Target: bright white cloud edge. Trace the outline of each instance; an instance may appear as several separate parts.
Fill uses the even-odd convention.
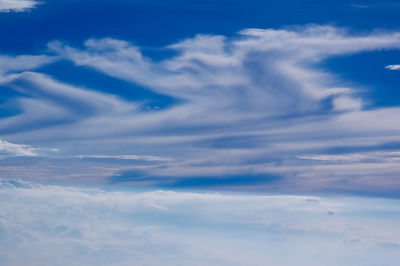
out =
[[[36,7],[38,5],[42,3],[42,2],[34,0],[0,0],[0,12],[25,12]]]
[[[36,151],[37,149],[28,145],[16,144],[5,141],[0,139],[0,156],[36,156],[38,155]]]
[[[400,65],[387,65],[385,68],[389,70],[400,70]]]

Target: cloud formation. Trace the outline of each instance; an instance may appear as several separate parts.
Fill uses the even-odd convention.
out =
[[[400,65],[387,65],[385,68],[389,70],[400,70]]]
[[[9,12],[13,11],[16,12],[24,12],[29,10],[35,7],[39,4],[41,4],[41,2],[34,0],[0,0],[0,12]]]
[[[37,156],[36,149],[28,145],[13,144],[3,140],[0,140],[0,156],[8,155],[9,156]]]
[[[334,78],[316,69],[311,65],[333,56],[380,49],[399,48],[400,34],[381,34],[358,36],[350,36],[343,30],[327,26],[313,26],[291,30],[272,30],[250,29],[241,31],[239,39],[228,39],[223,36],[200,35],[167,47],[178,52],[177,56],[158,63],[153,62],[141,54],[140,49],[124,41],[111,39],[92,39],[85,42],[85,50],[76,49],[58,42],[51,42],[48,47],[60,56],[73,61],[77,66],[88,66],[112,76],[137,83],[157,92],[186,100],[193,106],[190,111],[196,107],[200,113],[206,109],[214,112],[216,117],[225,115],[225,121],[234,115],[247,119],[258,115],[271,116],[297,114],[305,114],[321,110],[321,101],[330,97],[334,100],[332,104],[338,109],[360,109],[360,102],[352,98],[352,90],[336,87]]]
[[[399,200],[356,198],[345,199],[303,196],[272,196],[207,194],[166,191],[155,191],[139,193],[127,191],[106,191],[99,189],[40,185],[18,180],[0,180],[0,196],[2,207],[0,211],[0,257],[4,265],[20,265],[33,264],[48,265],[61,264],[114,265],[265,265],[266,261],[274,265],[368,265],[395,265],[399,259],[400,236],[396,233],[398,226]],[[287,256],[287,250],[291,250],[291,256]]]
[[[48,43],[48,54],[35,56],[0,57],[4,62],[0,76],[0,84],[19,94],[4,103],[18,108],[17,114],[0,119],[0,133],[5,139],[17,143],[27,143],[40,147],[55,147],[61,151],[56,156],[70,158],[93,154],[100,160],[128,161],[115,163],[114,167],[107,166],[92,176],[93,180],[114,168],[112,175],[122,175],[126,172],[135,172],[144,177],[152,177],[154,182],[164,182],[170,178],[205,177],[228,177],[233,175],[278,176],[282,179],[277,188],[295,188],[300,190],[357,189],[364,191],[385,190],[396,191],[400,189],[400,182],[396,177],[399,170],[397,165],[387,160],[363,161],[304,160],[305,156],[344,156],[348,153],[361,154],[371,151],[396,151],[400,142],[399,133],[400,125],[395,118],[400,115],[400,107],[370,108],[357,87],[350,86],[339,77],[320,68],[320,63],[329,58],[370,51],[400,48],[400,34],[396,32],[376,32],[352,35],[344,29],[327,26],[312,25],[285,29],[244,29],[236,36],[200,35],[163,47],[173,52],[172,56],[159,60],[152,59],[138,47],[127,41],[108,38],[87,40],[82,47],[74,47],[59,40]],[[114,96],[112,88],[106,92],[76,85],[76,80],[58,80],[47,73],[41,73],[39,67],[61,60],[73,62],[77,71],[90,68],[98,75],[106,75],[146,89],[157,95],[165,95],[175,100],[173,104],[158,108],[146,108],[147,102],[133,98],[135,91],[127,91]],[[169,160],[155,160],[147,164],[133,160],[132,154],[141,158],[168,158]],[[261,189],[272,189],[267,185],[256,186]],[[24,66],[23,60],[31,63]],[[68,180],[68,172],[63,172]],[[250,186],[242,189],[254,189]],[[333,167],[339,171],[332,172]]]

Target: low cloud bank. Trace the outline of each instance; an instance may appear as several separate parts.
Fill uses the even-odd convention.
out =
[[[19,180],[0,180],[0,246],[0,259],[4,265],[53,265],[57,264],[70,265],[258,265],[379,265],[395,265],[399,261],[400,236],[397,232],[400,209],[399,200],[359,198],[330,198],[306,196],[252,195],[231,195],[165,191],[138,192],[124,191],[107,191],[96,188],[87,188],[41,185]]]

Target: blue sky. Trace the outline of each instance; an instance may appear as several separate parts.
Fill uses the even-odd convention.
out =
[[[323,1],[195,0],[191,1],[65,0],[46,1],[24,0],[0,0],[0,261],[8,265],[384,265],[398,265],[400,238],[398,231],[400,184],[400,90],[400,3],[396,1]]]

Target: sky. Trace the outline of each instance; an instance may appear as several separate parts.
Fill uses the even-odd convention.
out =
[[[202,0],[182,1],[136,0],[0,0],[0,230],[1,260],[10,265],[43,265],[42,257],[48,265],[133,265],[166,265],[236,265],[291,265],[378,265],[395,265],[399,252],[400,236],[394,222],[399,218],[400,177],[400,90],[400,5],[399,1],[287,0],[282,1]],[[285,249],[294,252],[290,258],[285,257]]]

